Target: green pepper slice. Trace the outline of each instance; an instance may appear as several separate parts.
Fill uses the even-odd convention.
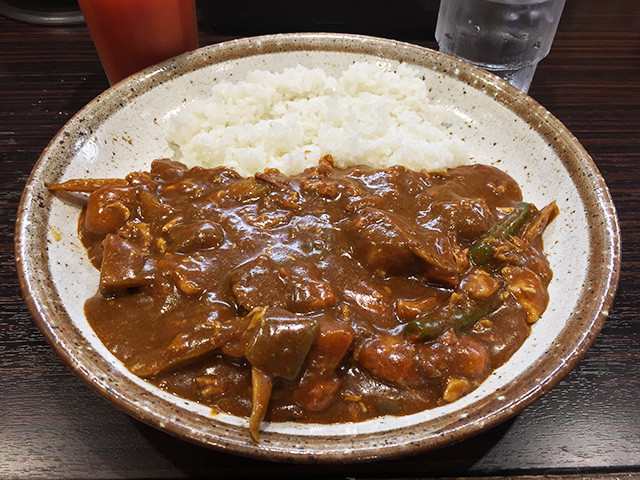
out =
[[[495,249],[497,244],[500,239],[509,238],[515,235],[529,218],[531,210],[531,204],[525,202],[521,202],[498,224],[486,234],[472,245],[469,251],[469,259],[471,263],[476,266],[480,266],[486,264],[489,260]]]

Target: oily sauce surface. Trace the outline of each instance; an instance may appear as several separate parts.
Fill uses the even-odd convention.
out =
[[[125,181],[106,181],[93,192],[80,222],[80,235],[94,264],[101,269],[99,292],[85,303],[86,316],[100,339],[133,373],[172,393],[238,416],[251,416],[254,427],[261,419],[327,423],[363,420],[384,414],[405,415],[453,401],[472,390],[517,350],[530,333],[530,326],[546,308],[551,271],[542,250],[541,233],[557,212],[554,203],[540,211],[523,201],[516,181],[496,168],[480,165],[458,167],[439,173],[415,172],[399,166],[383,170],[362,166],[339,170],[327,156],[318,165],[290,178],[273,169],[246,179],[227,168],[191,169],[166,159],[153,161],[150,172],[131,173]]]

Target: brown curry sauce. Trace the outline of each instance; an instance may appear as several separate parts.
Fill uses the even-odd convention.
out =
[[[399,166],[381,170],[363,166],[340,169],[327,157],[297,176],[286,176],[273,169],[245,179],[229,168],[192,168],[164,159],[153,162],[150,172],[134,172],[123,181],[97,180],[80,223],[80,236],[95,266],[101,269],[99,292],[85,303],[85,313],[97,336],[131,372],[172,393],[238,416],[251,416],[251,432],[257,438],[260,420],[330,423],[359,421],[386,414],[405,415],[456,400],[474,389],[521,346],[548,301],[547,287],[552,274],[542,249],[541,233],[558,212],[554,202],[540,211],[522,201],[520,189],[514,180],[496,168],[481,165],[463,166],[440,172],[416,172]],[[92,191],[92,181],[76,180],[50,188]]]

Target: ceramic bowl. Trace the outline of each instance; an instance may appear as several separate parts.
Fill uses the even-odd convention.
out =
[[[44,336],[70,368],[94,390],[131,415],[166,432],[200,444],[238,454],[279,461],[334,462],[361,461],[412,454],[466,438],[508,419],[558,383],[574,366],[592,344],[608,314],[619,274],[619,233],[614,207],[605,183],[587,152],[562,124],[534,100],[494,76],[461,61],[418,46],[384,39],[342,34],[287,34],[242,39],[206,47],[149,68],[123,81],[97,97],[68,122],[43,152],[26,185],[19,211],[16,233],[16,252],[21,284],[32,315]],[[335,425],[307,425],[292,423],[264,424],[259,446],[251,441],[245,419],[213,413],[202,405],[175,397],[132,375],[102,344],[87,323],[83,311],[83,302],[97,290],[98,272],[90,264],[77,236],[78,206],[63,196],[49,194],[44,183],[82,177],[117,177],[149,167],[151,160],[172,154],[164,138],[169,119],[185,105],[206,97],[214,81],[242,79],[250,69],[280,70],[299,64],[337,74],[355,61],[367,60],[391,70],[403,61],[418,69],[430,88],[434,103],[445,106],[452,114],[451,130],[464,140],[471,155],[470,161],[495,165],[512,175],[521,184],[525,199],[541,206],[555,199],[561,214],[546,231],[544,241],[555,276],[549,287],[551,302],[522,347],[473,392],[454,403],[404,417],[384,417],[358,423]]]

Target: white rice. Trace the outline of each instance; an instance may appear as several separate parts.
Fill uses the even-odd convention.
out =
[[[327,75],[321,68],[310,69],[300,66],[277,73],[266,71],[252,71],[243,81],[218,83],[213,86],[210,98],[203,102],[193,102],[172,119],[167,136],[176,158],[190,166],[212,167],[222,165],[234,168],[243,175],[249,175],[269,167],[277,168],[284,173],[293,174],[315,164],[322,155],[331,154],[339,167],[362,163],[384,168],[398,163],[415,169],[441,169],[467,162],[468,156],[461,143],[447,128],[448,111],[429,102],[428,86],[415,69],[403,64],[391,73],[372,63],[355,63],[338,78]]]

